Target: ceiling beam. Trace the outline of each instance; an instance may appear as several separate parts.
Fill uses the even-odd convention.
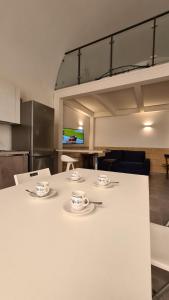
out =
[[[139,112],[143,112],[144,110],[144,101],[142,89],[140,85],[136,85],[135,87],[134,85],[134,90],[136,103],[138,108]]]
[[[123,116],[132,114],[140,112],[139,111],[139,109],[137,108],[132,108],[128,109],[120,109],[116,111],[116,116]]]
[[[108,112],[104,111],[106,112],[98,112],[94,113],[94,118],[108,117],[112,117],[112,114],[111,113],[107,111]]]
[[[116,114],[116,110],[115,108],[111,103],[110,105],[111,100],[106,97],[105,95],[101,95],[93,93],[90,95],[99,102],[105,109],[107,111],[113,116],[117,115]]]
[[[71,100],[65,101],[64,100],[64,105],[65,105],[72,109],[85,115],[90,117],[94,117],[94,113],[90,110],[88,109],[84,106],[74,99]]]
[[[157,105],[145,106],[144,111],[147,112],[154,111],[158,111],[169,110],[169,104],[160,104],[162,105]]]

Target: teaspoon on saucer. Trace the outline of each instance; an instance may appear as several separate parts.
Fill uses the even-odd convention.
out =
[[[100,205],[104,203],[100,201],[99,201],[90,201],[88,202],[93,204]]]
[[[30,190],[26,189],[25,191],[33,195],[37,196],[38,195],[34,192]]]

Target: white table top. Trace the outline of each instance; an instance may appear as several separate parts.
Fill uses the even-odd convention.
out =
[[[80,183],[73,183],[65,179],[69,176],[66,172],[48,178],[51,187],[56,189],[57,195],[50,199],[40,199],[32,198],[25,192],[25,188],[32,188],[38,179],[33,179],[27,183],[6,189],[0,191],[0,299],[7,300],[115,300],[151,300],[150,244],[148,178],[144,176],[109,172],[105,172],[115,181],[119,180],[120,184],[112,188],[102,189],[92,185],[101,171],[78,169],[87,181]],[[72,192],[77,189],[86,191],[87,195],[91,201],[104,201],[103,207],[97,207],[94,213],[87,216],[80,217],[67,215],[62,209],[64,201],[69,199]]]
[[[13,150],[9,151],[5,151],[1,150],[0,153],[0,157],[2,156],[5,157],[3,156],[8,156],[23,155],[27,155],[30,153],[27,151],[11,151]]]
[[[57,152],[67,152],[68,154],[68,152],[72,153],[70,152],[75,153],[80,153],[84,154],[83,153],[91,154],[98,153],[96,154],[101,154],[105,152],[106,151],[100,150],[95,150],[83,149],[79,150],[81,149],[69,149],[63,148],[65,149],[56,149]]]

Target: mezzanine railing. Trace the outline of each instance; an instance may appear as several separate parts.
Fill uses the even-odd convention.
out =
[[[58,73],[58,77],[56,82],[55,89],[59,89],[95,80],[140,68],[146,68],[169,61],[169,11],[119,31],[100,39],[77,48],[70,51],[66,52]]]

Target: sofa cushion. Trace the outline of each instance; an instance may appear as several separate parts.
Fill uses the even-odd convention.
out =
[[[118,150],[112,150],[108,155],[108,153],[103,157],[98,157],[98,169],[108,171],[119,172],[135,174],[144,175],[149,175],[150,173],[150,160],[148,159],[144,159],[145,157],[145,152],[143,151],[138,151]],[[114,155],[114,157],[119,157],[117,158],[113,158]],[[123,157],[124,158],[126,159],[124,161]]]
[[[102,170],[109,171],[111,171],[112,165],[113,164],[118,160],[114,159],[110,158],[112,159],[104,159],[102,162]]]
[[[107,171],[111,171],[112,164],[114,164],[119,160],[110,158],[108,160],[107,158],[103,160],[102,165],[102,169]]]
[[[123,151],[121,150],[112,150],[108,152],[107,152],[105,156],[106,159],[122,159],[123,153]]]
[[[144,164],[140,162],[132,162],[122,161],[117,165],[112,165],[112,166],[111,170],[113,171],[126,173],[137,174],[146,174],[146,171],[144,167]]]
[[[123,159],[124,161],[133,162],[144,162],[145,158],[145,152],[143,151],[133,151],[125,150],[123,154]]]

